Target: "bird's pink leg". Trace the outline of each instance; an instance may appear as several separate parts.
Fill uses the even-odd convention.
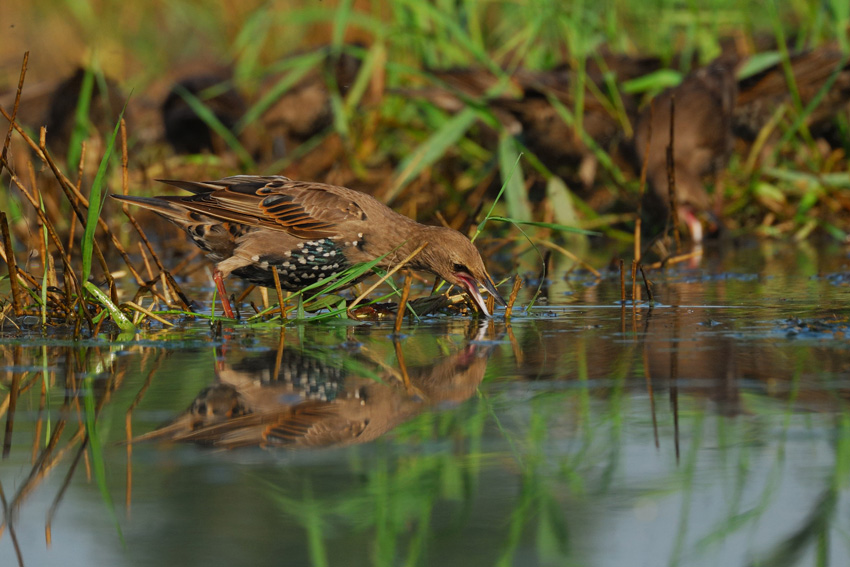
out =
[[[221,271],[218,268],[214,268],[213,277],[222,305],[226,317],[233,319],[235,318],[225,288]]]

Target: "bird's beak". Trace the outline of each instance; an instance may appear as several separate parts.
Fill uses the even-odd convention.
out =
[[[502,297],[496,288],[494,283],[489,274],[485,274],[482,284],[488,292],[494,299],[497,304],[503,307],[507,307],[507,303]]]
[[[492,317],[487,308],[486,302],[480,293],[478,289],[479,282],[475,278],[468,274],[464,273],[456,273],[455,275],[462,283],[465,290],[478,307],[482,314],[486,317]],[[485,275],[481,284],[493,296],[496,303],[502,306],[506,306],[506,303],[496,289],[489,275]]]

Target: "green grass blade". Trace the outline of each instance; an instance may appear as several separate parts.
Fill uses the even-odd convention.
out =
[[[91,265],[95,234],[101,210],[106,196],[102,191],[102,187],[115,142],[126,108],[125,102],[107,145],[92,185],[89,197],[89,206],[85,230],[82,243],[82,277],[81,281],[86,282],[91,274]]]
[[[114,523],[120,539],[123,544],[124,538],[117,517],[112,499],[108,489],[105,466],[102,448],[102,443],[97,428],[97,413],[94,389],[94,372],[88,374],[84,380],[84,390],[83,394],[86,417],[85,425],[91,452],[91,461],[95,479],[98,486],[104,503]]]

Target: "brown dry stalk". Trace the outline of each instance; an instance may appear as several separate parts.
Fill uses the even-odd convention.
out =
[[[637,296],[636,275],[638,260],[633,258],[631,269],[631,277],[632,291],[631,298],[633,305],[636,302]]]
[[[35,197],[23,184],[20,179],[15,174],[11,174],[11,180],[31,204],[43,226],[47,229],[48,235],[53,242],[59,252],[65,267],[65,282],[70,279],[76,289],[79,289],[76,277],[71,265],[70,255],[66,253],[65,249],[52,223],[42,209],[39,202]],[[31,177],[31,183],[34,183],[34,173]],[[37,186],[33,185],[34,189]]]
[[[410,274],[406,274],[404,280],[401,299],[398,304],[396,317],[394,327],[394,332],[397,336],[400,332],[404,317],[412,281]]]
[[[642,275],[645,288],[647,293],[648,301],[650,304],[650,308],[653,301],[653,295],[651,289],[651,282],[647,278],[644,270],[643,265],[639,265],[639,268]]]
[[[21,291],[18,286],[18,271],[10,234],[8,226],[6,214],[0,210],[0,229],[2,229],[3,244],[5,251],[5,261],[7,265],[12,295],[13,309],[16,316],[23,316],[23,307],[21,299]]]
[[[643,199],[645,194],[648,163],[652,138],[652,126],[654,118],[654,101],[650,102],[647,138],[645,143],[646,151],[641,166],[638,204],[638,208],[634,233],[634,258],[639,262],[641,258],[641,245],[642,215]]]
[[[681,249],[681,239],[679,229],[678,201],[676,195],[675,159],[674,150],[675,120],[675,94],[670,98],[670,115],[669,138],[669,143],[666,149],[666,161],[668,181],[668,194],[670,203],[672,220],[677,254]]]
[[[687,253],[665,258],[664,260],[656,262],[648,266],[649,269],[659,269],[665,266],[683,262],[695,257],[699,257],[702,253],[701,248]]]
[[[145,246],[150,253],[156,265],[165,279],[165,283],[163,285],[165,293],[168,293],[167,287],[170,287],[175,296],[177,297],[183,309],[190,310],[188,298],[184,294],[171,274],[164,266],[155,251],[153,247],[142,228],[131,213],[128,206],[125,202],[122,206],[122,210],[141,238]],[[122,138],[122,143],[126,142],[126,138]],[[123,194],[127,194],[126,187]],[[141,283],[143,286],[148,284]],[[122,152],[126,150],[122,149]],[[152,286],[154,282],[150,284]]]
[[[624,261],[622,258],[619,261],[620,288],[621,292],[621,305],[625,305],[626,301],[625,284]]]
[[[506,320],[510,318],[512,314],[513,307],[516,300],[519,292],[522,286],[522,280],[520,276],[516,274],[514,281],[511,293],[509,297],[505,314],[505,318]]]
[[[275,290],[278,298],[278,302],[281,318],[283,320],[285,311],[284,300],[283,294],[280,281],[279,276],[277,269],[273,269],[271,270],[275,286]]]
[[[24,55],[17,89],[10,122],[3,146],[2,153],[2,163],[6,164],[6,160],[8,153],[8,149],[11,142],[11,138],[14,127],[13,124],[18,111],[25,77],[27,69],[29,50]]]

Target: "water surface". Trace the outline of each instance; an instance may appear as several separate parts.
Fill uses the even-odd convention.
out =
[[[0,473],[5,497],[14,512],[0,542],[0,565],[16,565],[12,527],[25,565],[598,565],[842,565],[850,562],[846,508],[850,461],[850,357],[848,353],[848,255],[842,248],[821,250],[766,244],[708,253],[700,262],[651,273],[655,303],[650,310],[643,288],[638,305],[621,307],[619,276],[609,272],[600,280],[575,271],[550,277],[535,308],[483,323],[460,317],[435,316],[406,326],[397,338],[388,323],[329,323],[260,330],[236,326],[213,333],[206,323],[187,322],[177,330],[149,331],[130,342],[91,341],[76,344],[56,338],[15,337],[9,330],[0,347],[6,428]],[[80,452],[86,428],[97,433]]]

